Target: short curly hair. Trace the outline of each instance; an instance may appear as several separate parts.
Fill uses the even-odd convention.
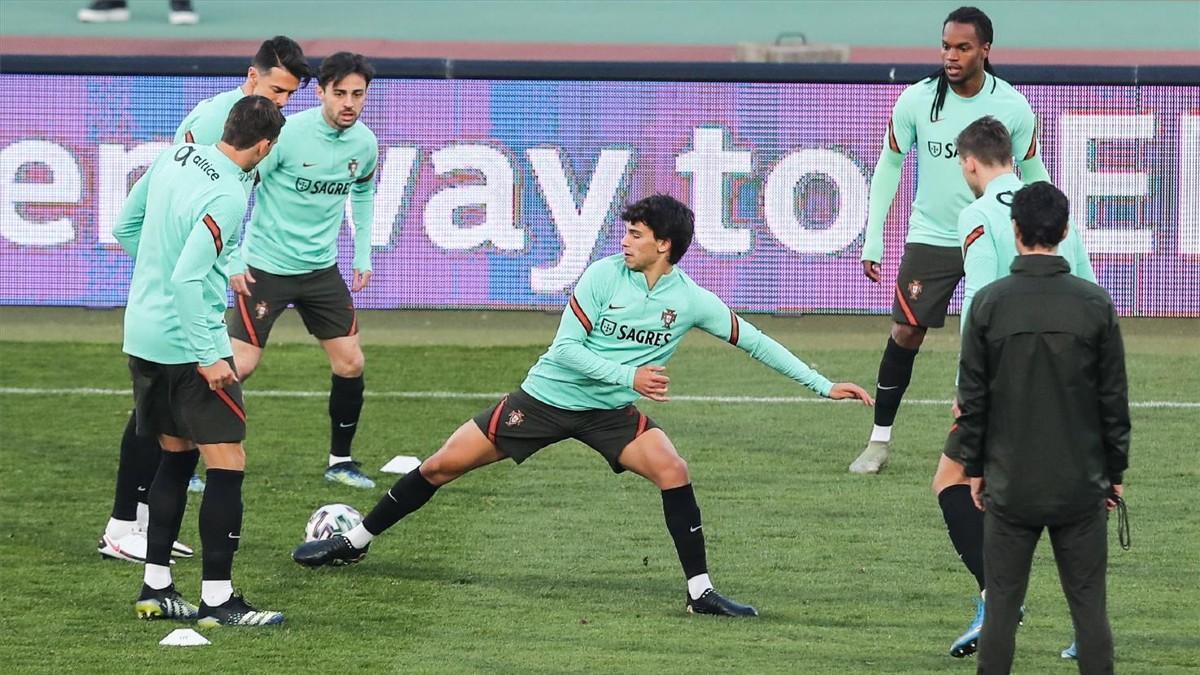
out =
[[[642,223],[650,229],[657,240],[670,240],[671,246],[669,261],[673,265],[680,260],[690,247],[694,234],[694,215],[691,209],[673,197],[663,194],[656,194],[627,205],[621,214],[621,220],[630,223]]]

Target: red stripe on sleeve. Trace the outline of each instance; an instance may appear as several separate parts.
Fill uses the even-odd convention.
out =
[[[739,322],[736,313],[730,310],[731,326],[730,336],[728,340],[730,344],[737,346],[739,339]]]
[[[985,231],[984,226],[980,225],[970,232],[965,239],[963,247],[964,255],[971,245],[979,238],[984,235]]]
[[[203,218],[203,221],[213,238],[217,254],[219,255],[223,249],[223,244],[221,231],[215,220],[210,215],[206,214]]]
[[[191,131],[190,130],[185,132],[185,141],[188,143],[194,143],[194,137]]]
[[[572,295],[569,304],[573,312],[583,327],[586,333],[590,333],[594,326],[583,310],[574,295]]]

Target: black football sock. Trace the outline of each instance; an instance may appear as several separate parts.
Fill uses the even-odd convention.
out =
[[[147,563],[166,566],[170,564],[170,554],[173,542],[177,539],[187,501],[187,486],[199,458],[199,451],[195,449],[185,452],[163,452],[156,475],[150,489],[149,501],[150,513],[147,534]]]
[[[328,408],[331,425],[331,439],[330,448],[331,462],[343,456],[345,462],[351,459],[351,446],[357,427],[363,405],[364,379],[362,375],[346,379],[333,373]]]
[[[439,487],[428,482],[418,468],[401,477],[385,494],[363,520],[363,527],[375,537],[412,512],[422,507],[434,494]]]
[[[238,549],[243,513],[242,490],[244,471],[209,468],[206,473],[206,485],[199,513],[199,525],[202,547],[202,580],[231,580],[234,553]]]
[[[673,540],[686,579],[690,579],[698,575],[707,574],[706,550],[701,521],[701,513],[695,497],[692,485],[690,484],[661,491],[663,508],[667,528]]]
[[[115,485],[113,506],[111,516],[114,520],[135,521],[137,514],[137,504],[148,500],[149,486],[153,479],[153,474],[145,481],[142,445],[142,439],[137,436],[135,414],[131,415],[121,439],[118,468]],[[156,439],[150,438],[155,456],[155,471],[157,466],[158,445]]]
[[[902,399],[911,379],[914,360],[919,350],[915,349],[911,350],[901,347],[890,336],[879,366],[875,402],[874,425],[889,427],[893,425]]]
[[[134,440],[136,447],[136,459],[139,470],[139,483],[136,493],[138,502],[142,504],[148,504],[150,488],[156,474],[163,452],[155,435],[144,436],[138,435]]]
[[[942,490],[938,495],[938,499],[951,541],[962,562],[975,577],[981,592],[985,587],[983,549],[984,513],[975,507],[969,485],[955,484]]]

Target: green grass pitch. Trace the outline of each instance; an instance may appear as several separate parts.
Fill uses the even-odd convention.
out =
[[[954,371],[957,331],[931,333],[897,424],[895,461],[883,476],[861,477],[845,472],[871,428],[870,412],[857,404],[683,400],[703,396],[810,397],[805,390],[711,337],[692,335],[669,367],[676,402],[641,406],[665,428],[689,463],[703,513],[712,576],[720,591],[759,607],[761,618],[745,622],[684,614],[684,585],[653,486],[633,475],[613,476],[599,456],[573,441],[547,449],[519,468],[508,461],[479,471],[441,490],[431,503],[377,540],[363,564],[343,569],[303,570],[288,559],[312,509],[341,500],[366,511],[392,482],[375,470],[397,453],[427,457],[453,429],[490,402],[485,394],[513,389],[552,335],[558,317],[538,314],[398,312],[365,314],[368,398],[354,453],[381,483],[369,492],[322,482],[328,432],[325,397],[293,398],[266,393],[327,390],[328,366],[291,316],[281,327],[245,394],[250,420],[243,538],[234,580],[252,602],[288,615],[281,628],[210,630],[211,647],[163,648],[157,642],[179,623],[137,621],[132,610],[142,570],[133,564],[99,559],[94,547],[110,510],[119,436],[131,406],[128,394],[33,393],[44,389],[128,389],[128,376],[119,346],[119,314],[111,312],[4,310],[0,332],[0,662],[6,672],[486,672],[490,673],[719,671],[804,673],[967,672],[975,667],[945,654],[973,614],[973,583],[952,550],[929,482],[947,426]],[[1197,505],[1200,335],[1196,321],[1127,321],[1131,400],[1193,405],[1135,407],[1132,467],[1126,475],[1134,548],[1121,552],[1111,536],[1109,598],[1120,673],[1184,673],[1200,669],[1200,509]],[[872,384],[887,324],[884,318],[750,318],[830,377]],[[1075,672],[1057,653],[1071,641],[1071,627],[1046,540],[1036,557],[1014,672]],[[200,560],[176,564],[177,585],[198,602]],[[199,547],[193,495],[180,539]],[[401,396],[394,392],[454,392],[455,397]]]

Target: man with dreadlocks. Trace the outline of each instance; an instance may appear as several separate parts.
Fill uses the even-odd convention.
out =
[[[919,179],[909,221],[905,247],[895,285],[891,333],[879,366],[873,430],[866,448],[850,466],[852,473],[873,474],[882,470],[890,459],[892,426],[904,393],[911,379],[914,360],[928,329],[943,327],[950,298],[964,274],[962,251],[957,233],[958,215],[975,198],[960,171],[955,138],[973,121],[989,114],[1001,122],[1010,133],[1015,156],[1025,183],[1050,179],[1038,152],[1036,119],[1025,97],[994,74],[988,58],[993,38],[992,23],[985,13],[975,7],[962,7],[951,12],[942,25],[942,69],[904,90],[895,104],[870,189],[868,223],[862,257],[863,272],[873,282],[880,283],[884,224],[898,187],[904,157],[915,148]],[[968,479],[961,464],[942,454],[931,485],[942,509],[950,538],[963,563],[975,577],[982,595],[984,584],[982,547],[983,515],[972,502]],[[974,653],[982,621],[982,604],[975,621],[952,646],[951,655],[961,657]]]

